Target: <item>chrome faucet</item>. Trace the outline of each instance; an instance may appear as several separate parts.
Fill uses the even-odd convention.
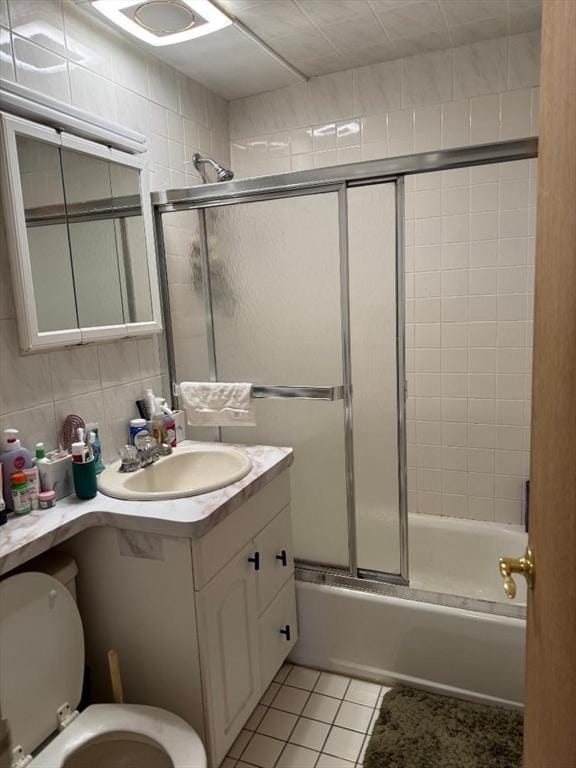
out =
[[[159,444],[151,435],[145,438],[142,447],[126,446],[121,454],[121,464],[119,472],[133,472],[139,469],[148,467],[157,462],[160,457],[172,454],[172,446],[168,443]]]
[[[150,436],[145,439],[143,448],[138,450],[138,456],[140,460],[140,466],[143,468],[147,467],[156,462],[161,457],[172,454],[172,448],[171,444],[166,442],[158,443],[154,437]]]

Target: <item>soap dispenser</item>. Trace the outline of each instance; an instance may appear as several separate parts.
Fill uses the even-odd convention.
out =
[[[0,453],[0,462],[2,465],[3,494],[7,509],[11,511],[13,508],[11,486],[11,478],[14,473],[20,472],[25,469],[32,468],[34,463],[32,455],[26,448],[22,447],[18,435],[18,430],[14,429],[4,429],[2,436],[2,443]]]

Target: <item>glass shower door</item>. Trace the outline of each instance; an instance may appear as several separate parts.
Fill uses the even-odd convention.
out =
[[[324,387],[341,393],[344,380],[343,371],[341,253],[338,190],[238,203],[206,209],[206,234],[215,356],[213,376],[220,381],[248,381],[257,385],[292,387]],[[292,514],[296,558],[347,569],[349,562],[345,419],[343,400],[297,399],[257,399],[257,428],[221,429],[222,441],[239,443],[289,445],[295,448],[295,460],[292,471]]]

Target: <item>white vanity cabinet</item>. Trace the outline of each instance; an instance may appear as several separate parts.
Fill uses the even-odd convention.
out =
[[[88,529],[60,545],[59,550],[74,557],[78,566],[78,600],[86,637],[86,652],[96,701],[112,700],[105,654],[114,647],[119,653],[126,702],[159,706],[180,715],[196,729],[207,748],[210,768],[218,767],[297,639],[297,627],[290,513],[289,474],[283,471],[199,538],[191,539],[102,526]]]
[[[297,628],[290,512],[284,488],[279,486],[264,490],[264,499],[254,498],[255,505],[248,502],[245,514],[230,517],[203,539],[193,542],[193,562],[206,555],[206,550],[220,551],[233,538],[242,549],[204,587],[201,573],[196,606],[198,623],[200,658],[204,688],[204,699],[211,753],[216,766],[221,761],[297,639]],[[287,503],[270,521],[270,511],[275,510],[281,498]],[[269,498],[272,490],[276,493],[275,504]],[[194,558],[195,551],[199,551],[199,558]],[[269,521],[261,528],[264,519]]]

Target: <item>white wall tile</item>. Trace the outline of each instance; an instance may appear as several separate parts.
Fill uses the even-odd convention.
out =
[[[467,96],[475,96],[497,92],[505,90],[507,86],[507,62],[508,42],[506,38],[498,38],[454,49],[454,98],[458,99]]]
[[[364,67],[354,70],[354,113],[364,115],[393,110],[401,108],[401,90],[402,76],[401,62],[399,61],[385,62]]]
[[[308,100],[309,118],[312,123],[352,116],[354,112],[353,91],[353,74],[350,70],[310,79],[309,85]]]
[[[67,60],[25,39],[13,36],[13,46],[16,82],[34,90],[39,91],[60,101],[70,103],[70,89],[68,75],[68,65]]]
[[[409,57],[402,60],[402,106],[406,107],[429,104],[436,104],[452,99],[452,56],[450,51],[439,51],[433,53]]]
[[[511,89],[537,85],[539,81],[540,59],[540,30],[525,34],[512,36],[509,42],[509,62],[508,87]]]

